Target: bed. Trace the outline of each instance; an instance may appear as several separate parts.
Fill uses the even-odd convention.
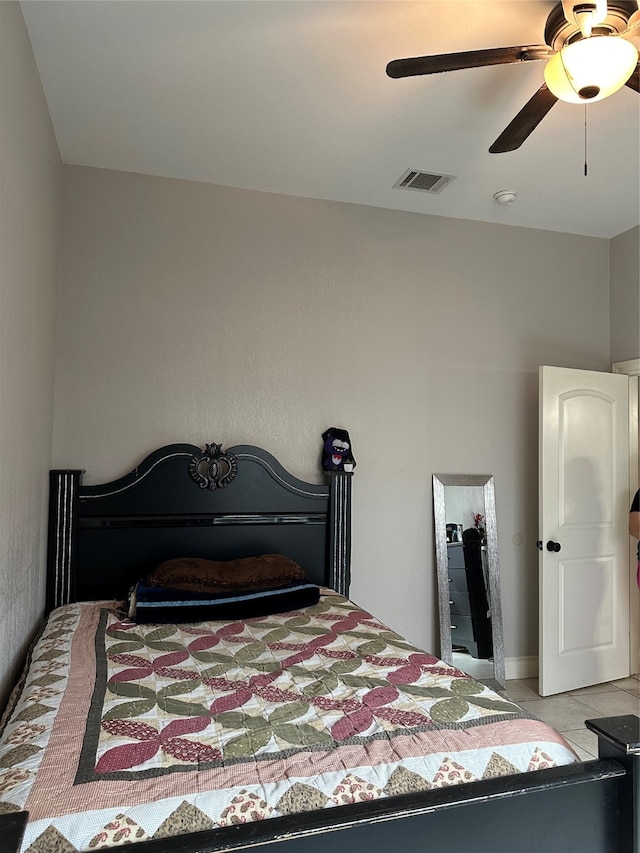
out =
[[[588,721],[600,738],[600,759],[581,763],[561,736],[498,693],[415,647],[349,599],[352,473],[329,472],[323,484],[307,483],[291,475],[269,452],[247,444],[224,450],[216,443],[201,448],[175,443],[151,454],[127,475],[107,484],[83,485],[81,469],[51,471],[47,610],[49,615],[7,709],[0,744],[0,851],[63,853],[134,845],[136,853],[250,850],[295,853],[329,850],[376,853],[393,850],[556,851],[639,853],[639,720],[634,716]],[[184,571],[213,565],[223,579],[234,576],[230,590],[185,586]],[[272,574],[238,587],[237,563]]]

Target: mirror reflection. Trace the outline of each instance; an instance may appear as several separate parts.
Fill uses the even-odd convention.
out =
[[[438,474],[433,476],[434,522],[439,601],[441,656],[443,660],[464,670],[481,680],[504,686],[505,678],[494,483],[492,475],[456,475]]]

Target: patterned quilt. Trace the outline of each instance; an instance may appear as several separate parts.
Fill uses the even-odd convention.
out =
[[[316,607],[238,622],[138,626],[127,621],[111,602],[66,605],[53,612],[34,650],[30,670],[0,742],[0,812],[28,809],[30,816],[22,853],[68,853],[113,847],[141,840],[266,818],[570,763],[577,757],[560,735],[490,689],[415,647],[348,600],[327,589]]]

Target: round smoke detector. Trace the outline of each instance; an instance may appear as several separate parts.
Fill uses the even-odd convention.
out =
[[[510,190],[500,190],[495,193],[493,197],[497,204],[503,206],[507,206],[513,204],[517,197],[517,192]]]

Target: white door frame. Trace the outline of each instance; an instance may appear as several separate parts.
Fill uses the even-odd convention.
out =
[[[639,486],[639,470],[640,464],[638,442],[639,389],[640,379],[635,382],[629,382],[629,462],[630,468],[629,475],[631,498]],[[633,674],[640,672],[640,621],[638,604],[638,591],[635,571],[630,571],[630,666]],[[612,364],[612,373],[625,374],[631,377],[640,377],[640,358]],[[636,543],[630,539],[629,555],[630,567],[636,567]]]

